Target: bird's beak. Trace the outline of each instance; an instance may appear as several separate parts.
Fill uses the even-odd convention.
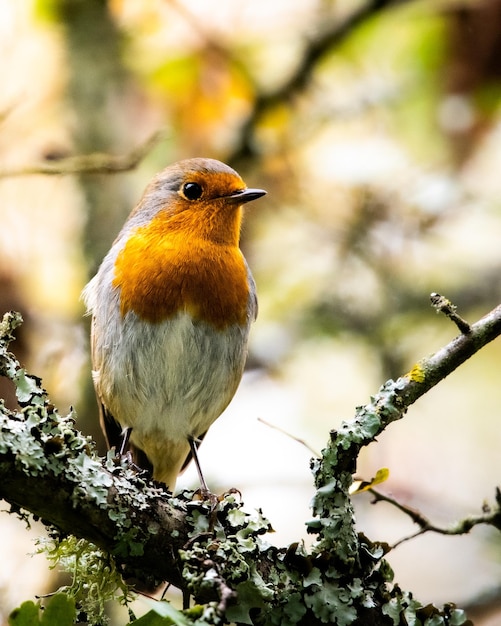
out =
[[[232,194],[224,197],[229,200],[234,201],[239,204],[243,204],[258,199],[268,193],[264,190],[260,189],[247,188],[247,189],[240,190]]]

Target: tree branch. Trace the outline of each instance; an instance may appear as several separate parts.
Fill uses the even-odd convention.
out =
[[[310,531],[318,533],[320,540],[315,549],[320,552],[334,549],[341,535],[346,548],[344,559],[355,573],[359,566],[358,543],[352,506],[349,497],[349,490],[356,467],[356,461],[361,448],[370,444],[391,422],[401,419],[405,414],[408,407],[488,343],[501,334],[501,304],[469,328],[468,334],[462,334],[432,355],[419,361],[407,374],[396,381],[388,380],[368,404],[358,408],[353,422],[344,422],[337,431],[331,431],[331,440],[322,453],[322,458],[313,460],[312,465],[317,490],[313,502],[313,509],[318,517],[309,523]]]
[[[443,313],[456,324],[457,327],[462,334],[467,334],[471,332],[471,327],[469,323],[457,314],[457,307],[454,305],[446,298],[437,293],[431,293],[430,298],[432,305],[437,311],[437,313]]]
[[[472,356],[486,345],[498,337],[501,333],[501,304],[489,313],[472,325],[468,326],[469,330],[466,334],[463,332],[447,345],[431,356],[421,360],[413,367],[411,371],[397,382],[400,388],[397,395],[400,402],[407,408],[439,382],[450,374]]]
[[[501,492],[499,488],[496,489],[496,507],[484,506],[484,513],[480,515],[472,515],[460,520],[445,528],[434,524],[424,515],[419,511],[398,501],[391,497],[371,488],[369,491],[374,497],[373,504],[381,501],[389,503],[408,516],[413,522],[419,526],[419,530],[412,534],[402,538],[392,545],[392,550],[403,543],[428,532],[432,532],[444,535],[457,535],[468,534],[476,525],[489,525],[501,531]]]
[[[71,175],[75,174],[118,173],[132,170],[141,162],[159,140],[165,136],[165,131],[161,130],[154,133],[142,144],[124,155],[113,155],[102,153],[95,153],[84,155],[72,156],[52,161],[38,163],[14,169],[8,169],[0,170],[0,178],[40,175]]]
[[[470,332],[457,338],[430,358],[424,359],[400,380],[387,382],[369,404],[358,409],[356,419],[331,432],[331,440],[319,459],[311,460],[317,489],[313,502],[314,518],[307,523],[308,532],[318,535],[310,551],[299,541],[286,548],[274,548],[261,539],[272,528],[260,513],[248,515],[232,493],[222,496],[217,503],[197,499],[196,494],[185,492],[174,498],[161,487],[114,463],[111,455],[102,465],[91,440],[75,430],[73,413],[64,418],[52,407],[39,379],[26,373],[6,349],[21,316],[7,313],[0,325],[0,373],[15,382],[21,411],[8,411],[0,402],[0,496],[12,504],[15,511],[24,507],[64,534],[87,538],[113,556],[126,575],[144,580],[167,580],[192,594],[200,602],[205,602],[209,617],[196,623],[224,624],[227,620],[246,624],[307,623],[313,626],[328,623],[387,625],[389,615],[395,624],[438,616],[446,623],[466,624],[464,613],[447,605],[441,610],[420,604],[412,595],[391,584],[393,573],[383,557],[387,548],[358,534],[348,492],[360,447],[369,444],[388,424],[404,415],[408,406],[501,332],[501,305],[472,326]]]
[[[359,7],[341,21],[326,26],[324,21],[317,25],[317,36],[309,40],[298,64],[287,80],[275,90],[259,94],[256,99],[251,113],[242,129],[238,147],[233,154],[229,155],[227,160],[232,163],[236,163],[240,160],[247,158],[255,153],[254,134],[256,128],[266,112],[280,104],[289,102],[309,86],[315,69],[320,60],[336,46],[338,46],[362,24],[386,9],[407,3],[412,0],[369,0],[366,4]]]

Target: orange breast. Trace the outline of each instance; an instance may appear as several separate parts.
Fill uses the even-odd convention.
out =
[[[189,312],[195,320],[205,321],[219,330],[234,324],[245,325],[247,318],[247,308],[249,293],[249,285],[244,258],[238,246],[216,243],[200,238],[195,234],[177,231],[167,232],[153,222],[148,226],[140,227],[128,240],[116,259],[113,286],[120,289],[120,304],[122,317],[131,310],[142,319],[157,323],[174,316],[180,311]]]

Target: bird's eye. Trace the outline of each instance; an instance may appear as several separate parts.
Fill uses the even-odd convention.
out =
[[[198,200],[201,196],[203,191],[201,186],[197,183],[193,182],[187,182],[182,187],[182,192],[185,197],[189,200]]]

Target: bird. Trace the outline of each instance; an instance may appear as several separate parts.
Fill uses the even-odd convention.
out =
[[[244,205],[266,195],[266,190],[249,188],[235,170],[220,161],[207,158],[190,158],[170,165],[153,177],[137,206],[133,209],[94,276],[81,293],[91,320],[91,350],[92,376],[99,409],[100,422],[108,447],[116,450],[118,455],[128,455],[136,467],[150,471],[153,479],[164,484],[173,493],[179,475],[193,458],[198,472],[202,491],[210,494],[199,463],[197,449],[209,428],[231,401],[241,380],[247,356],[249,331],[258,311],[255,281],[239,245]]]

